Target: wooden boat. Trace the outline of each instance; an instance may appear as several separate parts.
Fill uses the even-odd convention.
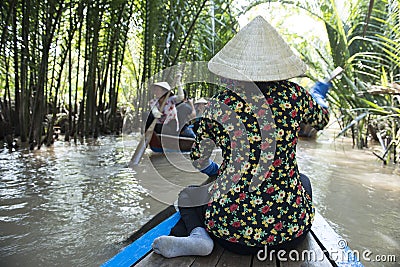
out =
[[[176,212],[172,205],[158,214],[134,234],[129,239],[133,242],[108,261],[102,265],[102,267],[121,266],[232,266],[282,266],[319,266],[323,267],[330,266],[363,267],[362,263],[357,259],[356,254],[351,251],[344,240],[333,230],[325,219],[317,212],[315,218],[311,231],[307,235],[306,239],[294,250],[299,253],[294,253],[293,250],[285,254],[273,254],[267,257],[269,254],[262,251],[258,255],[238,255],[226,250],[220,246],[216,244],[212,253],[206,257],[192,256],[180,257],[168,259],[151,251],[151,245],[154,239],[162,235],[168,235],[171,229],[180,218],[179,212]]]
[[[194,138],[179,136],[170,135],[162,134],[158,134],[154,132],[151,139],[149,143],[149,146],[153,152],[189,152],[195,140]]]

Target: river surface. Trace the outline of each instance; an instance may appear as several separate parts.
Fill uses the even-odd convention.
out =
[[[202,182],[206,177],[192,171],[187,156],[172,156],[168,159],[154,155],[151,161],[144,161],[143,167],[132,171],[127,165],[141,135],[135,134],[128,137],[106,137],[77,144],[57,142],[52,146],[33,151],[23,150],[10,153],[6,150],[0,151],[0,266],[99,266],[113,256],[125,245],[124,240],[174,199],[181,186]],[[298,158],[300,170],[312,179],[315,206],[332,226],[347,242],[351,248],[361,253],[367,249],[372,252],[371,259],[378,255],[395,255],[397,263],[362,261],[365,266],[399,266],[400,258],[400,173],[399,166],[383,166],[369,150],[354,150],[348,140],[332,140],[331,136],[323,135],[316,141],[299,141]],[[175,169],[171,168],[170,162],[176,165]]]

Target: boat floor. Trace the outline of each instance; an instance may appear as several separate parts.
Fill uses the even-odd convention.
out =
[[[307,235],[306,239],[298,246],[292,250],[286,252],[278,257],[275,252],[272,257],[264,252],[260,253],[260,257],[265,257],[265,260],[260,260],[257,255],[243,255],[235,254],[227,250],[216,244],[211,255],[202,257],[198,256],[178,257],[169,259],[152,252],[151,252],[134,266],[174,266],[172,267],[181,266],[241,266],[250,266],[254,267],[261,266],[277,266],[281,267],[308,266],[337,266],[334,260],[330,260],[329,251],[334,251],[339,237],[331,229],[325,220],[317,213],[316,219],[311,230]],[[323,239],[318,239],[318,236],[323,236]],[[350,263],[348,266],[358,266]]]
[[[262,261],[258,259],[257,255],[252,256],[250,255],[239,255],[226,250],[217,244],[214,248],[213,252],[208,256],[203,257],[199,256],[195,257],[194,256],[188,257],[180,257],[168,259],[153,252],[152,252],[136,265],[134,266],[192,266],[241,266],[253,266],[251,267],[264,266],[273,267],[278,266],[282,267],[287,266],[333,266],[315,241],[311,234],[308,234],[307,239],[296,249],[301,250],[306,249],[315,251],[318,255],[318,262],[312,259],[310,260],[301,261],[299,256],[299,261],[279,261],[276,255],[269,257]],[[285,256],[289,259],[288,254]],[[264,254],[260,255],[264,257]]]

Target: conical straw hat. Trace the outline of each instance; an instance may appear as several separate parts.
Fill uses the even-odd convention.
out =
[[[155,82],[157,83],[153,83],[151,86],[151,88],[154,88],[156,86],[160,87],[165,90],[170,91],[171,89],[170,85],[166,82]]]
[[[202,97],[202,98],[199,99],[194,102],[194,104],[206,104],[209,102],[207,100]]]
[[[234,80],[249,81],[271,81],[284,80],[304,74],[307,68],[306,64],[297,56],[293,52],[288,45],[274,28],[264,19],[260,16],[258,16],[248,24],[241,30],[209,61],[208,66],[210,71],[220,76]]]

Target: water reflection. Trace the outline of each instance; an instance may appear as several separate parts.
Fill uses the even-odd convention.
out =
[[[130,138],[108,137],[86,142],[77,146],[66,143],[58,142],[52,147],[34,151],[19,151],[11,154],[6,151],[0,152],[0,226],[1,230],[0,245],[1,266],[98,266],[111,257],[123,246],[122,241],[166,206],[150,197],[149,192],[159,185],[151,184],[150,173],[138,173],[127,168],[127,164],[138,141],[139,134]],[[369,151],[352,150],[350,144],[335,143],[323,138],[317,142],[300,142],[298,152],[300,170],[312,179],[315,204],[321,213],[348,242],[351,248],[359,250],[370,249],[374,254],[396,254],[399,262],[399,249],[400,231],[397,225],[399,219],[400,184],[398,168],[391,166],[382,166]],[[163,177],[179,186],[197,183],[205,177],[172,169],[164,157],[153,157],[152,160]],[[397,266],[394,264],[370,264],[363,262],[367,266]]]
[[[313,184],[315,204],[324,217],[330,222],[337,232],[345,238],[351,248],[361,253],[368,249],[373,253],[371,258],[377,255],[396,255],[397,263],[383,263],[362,261],[365,266],[397,266],[400,259],[400,231],[397,223],[400,219],[400,205],[400,182],[398,172],[398,166],[383,166],[369,150],[352,150],[350,143],[341,144],[337,142],[301,142],[299,149],[299,165],[301,170],[310,176]]]

